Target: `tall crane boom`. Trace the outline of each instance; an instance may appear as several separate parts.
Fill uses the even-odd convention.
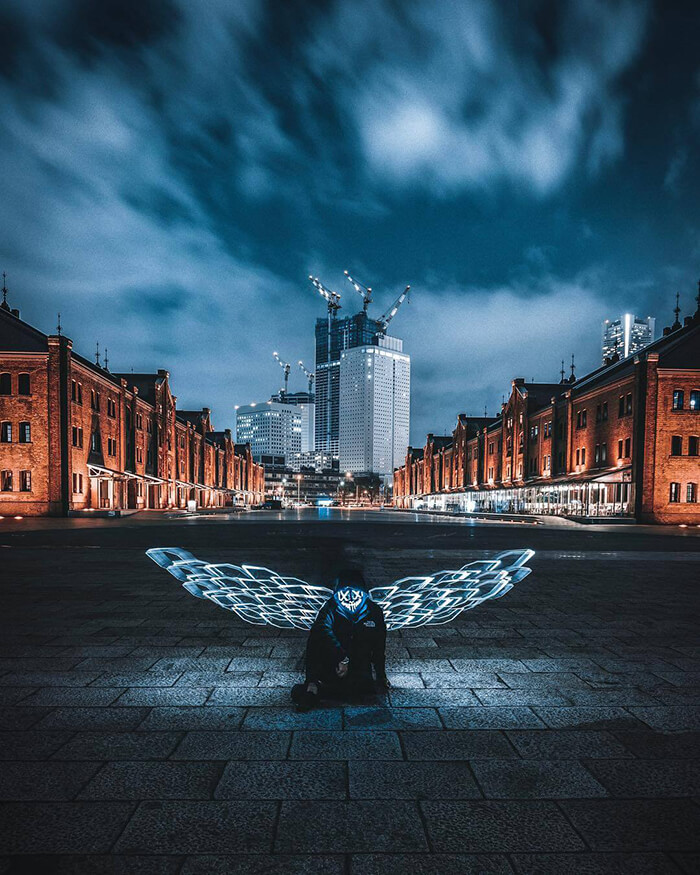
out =
[[[368,305],[372,302],[372,288],[365,286],[357,280],[350,276],[348,271],[346,269],[344,272],[348,280],[363,299],[363,308],[364,312],[367,312]]]
[[[376,320],[380,323],[382,333],[385,333],[389,324],[394,317],[405,300],[408,298],[411,286],[407,285],[403,292],[398,297],[389,309]]]
[[[336,316],[337,310],[341,309],[341,306],[339,302],[341,297],[340,293],[335,292],[329,289],[322,284],[318,277],[314,277],[309,274],[309,279],[314,287],[327,302],[329,315],[333,318]]]
[[[299,360],[298,365],[301,371],[304,373],[308,380],[308,391],[310,395],[313,393],[313,390],[315,378],[315,373],[310,372],[304,365],[303,361]]]
[[[279,355],[277,351],[273,351],[273,356],[283,370],[284,374],[284,388],[283,392],[285,397],[287,396],[288,392],[288,384],[291,367],[290,363],[283,361]]]

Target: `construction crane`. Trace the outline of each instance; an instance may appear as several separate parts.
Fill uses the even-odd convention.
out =
[[[368,306],[372,301],[372,291],[371,287],[367,287],[349,275],[349,273],[346,269],[344,272],[346,277],[363,299],[363,309],[366,314]]]
[[[403,292],[398,297],[389,309],[376,320],[380,325],[380,333],[385,334],[389,324],[403,303],[409,295],[410,289],[410,285],[407,285]]]
[[[313,394],[313,390],[315,377],[315,373],[310,372],[304,365],[303,361],[299,360],[298,365],[302,372],[304,373],[308,380],[308,389],[309,395]]]
[[[335,292],[329,289],[322,284],[318,277],[314,277],[309,274],[309,279],[314,287],[319,293],[328,303],[328,313],[331,318],[335,318],[337,311],[342,308],[339,302],[341,297],[340,293]]]
[[[291,367],[290,363],[283,361],[279,355],[277,351],[273,351],[273,356],[283,370],[284,372],[284,390],[281,390],[281,394],[286,398],[288,391],[288,384]]]

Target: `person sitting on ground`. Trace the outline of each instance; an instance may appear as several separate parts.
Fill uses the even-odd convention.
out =
[[[357,568],[346,568],[339,574],[333,595],[320,610],[311,628],[307,644],[305,683],[294,685],[291,697],[301,712],[312,708],[324,697],[345,699],[353,695],[387,689],[390,685],[386,676],[385,663],[386,625],[382,608],[370,599],[362,573]]]

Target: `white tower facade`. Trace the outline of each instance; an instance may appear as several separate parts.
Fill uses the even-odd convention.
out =
[[[655,339],[655,318],[650,316],[643,319],[627,313],[615,320],[605,320],[603,324],[602,341],[602,354],[603,362],[617,353],[620,359],[633,355]]]
[[[387,478],[403,462],[409,441],[410,421],[410,357],[402,351],[402,341],[395,337],[379,336],[377,345],[363,345],[342,351],[340,360],[339,441],[339,458],[340,470],[355,474],[373,473]]]
[[[285,456],[289,461],[301,453],[302,413],[297,405],[268,401],[237,407],[236,412],[236,440],[240,443],[250,443],[253,457],[257,462],[262,455]]]

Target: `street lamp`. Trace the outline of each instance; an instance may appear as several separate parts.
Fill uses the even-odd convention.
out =
[[[300,503],[300,490],[302,478],[302,474],[298,474],[296,475],[297,483],[297,502]]]

